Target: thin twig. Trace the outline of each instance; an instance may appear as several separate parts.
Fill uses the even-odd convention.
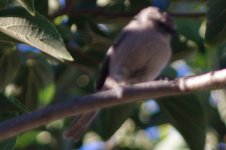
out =
[[[85,96],[75,98],[71,100],[66,101],[57,103],[47,107],[18,117],[4,122],[0,124],[0,140],[6,139],[15,136],[20,133],[29,130],[46,124],[50,122],[58,119],[62,119],[68,117],[78,114],[95,110],[102,108],[110,107],[116,105],[133,102],[152,97],[153,98],[168,96],[172,95],[185,94],[189,92],[194,92],[204,90],[208,90],[220,88],[226,85],[226,69],[216,71],[197,76],[191,77],[180,78],[172,81],[165,80],[155,81],[133,85],[120,87],[105,91],[100,92]]]

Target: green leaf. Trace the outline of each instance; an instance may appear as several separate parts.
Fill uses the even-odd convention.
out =
[[[192,150],[203,150],[204,148],[205,141],[206,135],[206,119],[205,117],[203,108],[201,104],[197,98],[194,94],[190,94],[190,95],[177,96],[173,97],[163,98],[160,99],[156,102],[159,102],[161,111],[165,114],[171,124],[176,127],[176,129],[180,132],[191,149]]]
[[[40,92],[38,94],[38,99],[40,100],[40,104],[41,106],[45,106],[50,103],[53,99],[54,94],[55,96],[55,91],[56,89],[55,84],[52,83],[52,84],[47,85],[47,86],[40,90]]]
[[[207,15],[207,27],[206,31],[205,38],[210,44],[215,44],[223,42],[226,40],[226,5],[226,1],[224,0],[208,0],[207,3],[208,8]]]
[[[12,138],[2,141],[0,141],[0,144],[1,150],[13,150],[15,146],[16,142],[16,138]]]
[[[40,131],[34,130],[32,131],[31,131],[24,133],[19,136],[18,136],[16,144],[16,148],[21,149],[26,149],[26,147],[27,147],[33,143],[37,142],[36,141],[36,139],[37,135],[41,132]]]
[[[17,0],[31,15],[35,16],[34,0]]]
[[[38,14],[36,16],[32,16],[26,11],[22,8],[15,7],[4,11],[0,11],[0,32],[1,32],[20,41],[40,49],[41,50],[47,54],[52,56],[58,59],[63,61],[64,60],[72,61],[73,60],[72,56],[68,53],[66,49],[62,39],[60,35],[53,25],[47,20],[42,16]]]

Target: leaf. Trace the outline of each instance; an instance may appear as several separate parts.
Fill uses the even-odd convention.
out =
[[[31,15],[35,16],[34,0],[17,0]]]
[[[0,39],[0,58],[4,52],[4,49],[10,49],[14,50],[16,48],[15,44],[6,42],[2,42]],[[1,36],[1,35],[0,34],[0,36]]]
[[[40,104],[41,106],[45,106],[50,103],[53,99],[54,94],[55,96],[55,91],[56,89],[55,84],[50,84],[48,85],[46,85],[48,86],[43,88],[43,90],[42,88],[38,94],[38,99],[40,100]]]
[[[19,58],[18,51],[17,51],[13,49],[13,50],[9,48],[5,48],[3,49],[3,53],[0,57],[0,66],[1,70],[0,75],[0,91],[4,91],[5,87],[12,82],[14,78],[15,78],[18,71],[20,67],[21,63]]]
[[[5,9],[7,5],[8,0],[0,0],[0,10],[3,9]]]
[[[53,80],[53,72],[50,65],[42,59],[40,60],[33,59],[29,59],[23,67],[18,74],[15,84],[23,91],[19,97],[23,102],[23,103],[31,109],[35,109],[36,107],[41,105],[42,106],[49,103],[52,100],[55,93],[55,88]]]
[[[48,14],[48,1],[46,0],[35,0],[34,2],[35,10],[41,14],[42,15],[46,16],[47,18]]]
[[[15,146],[17,137],[14,137],[9,139],[1,141],[0,142],[0,149],[3,150],[13,150]],[[2,110],[0,107],[1,112],[0,113],[0,122],[1,122],[10,118],[16,117],[17,115],[17,113],[15,112],[6,112],[2,111]],[[5,98],[3,99],[2,100],[2,96],[3,96],[0,92],[0,104],[1,108],[3,106],[1,102],[3,100],[3,102]]]
[[[22,8],[15,7],[4,11],[0,11],[0,32],[1,32],[20,41],[40,49],[41,50],[46,53],[58,59],[63,61],[64,60],[72,61],[73,60],[72,56],[68,53],[66,49],[62,39],[60,35],[53,25],[47,20],[45,18],[38,14],[36,16],[32,16],[29,14]]]
[[[6,43],[12,43],[10,44],[20,43],[20,41],[16,40],[16,39],[5,34],[1,32],[0,33],[0,42],[3,43],[3,42]]]
[[[136,106],[136,104],[125,104],[127,105],[123,105],[114,107],[107,109],[102,110],[98,115],[98,116],[95,120],[95,121],[92,125],[92,129],[93,129],[105,140],[109,139],[121,126],[126,120],[127,119],[131,116],[133,111]]]
[[[0,93],[0,108],[1,112],[0,113],[18,112],[27,112],[28,110],[20,101],[12,97],[6,97],[4,94]],[[0,120],[2,120],[1,118]]]
[[[223,42],[225,42],[226,38],[226,1],[224,0],[208,0],[207,3],[208,8],[207,15],[207,27],[205,37],[206,41],[210,43],[211,44],[215,44]]]
[[[37,130],[33,130],[22,134],[19,136],[18,135],[16,146],[16,148],[21,149],[25,149],[34,143],[36,143],[36,139],[38,135],[38,134],[41,132]]]
[[[201,19],[196,19],[182,18],[178,18],[180,19],[176,19],[177,30],[183,35],[190,40],[194,41],[198,46],[199,48],[199,50],[204,51],[205,49],[203,41],[204,43],[204,41],[202,37],[200,36],[199,29],[201,25],[202,21]]]
[[[197,98],[194,94],[189,94],[191,95],[183,95],[183,97],[179,96],[164,98],[159,99],[157,102],[159,102],[161,111],[165,114],[171,124],[176,127],[176,129],[180,132],[191,149],[192,150],[200,150],[204,149],[205,140],[206,136],[206,122],[203,108]]]
[[[171,60],[172,58],[172,61],[180,59],[184,59],[188,58],[196,52],[197,46],[192,46],[188,44],[188,40],[187,38],[185,39],[180,38],[180,37],[179,33],[178,35],[172,37],[171,43],[173,54]]]
[[[13,150],[15,146],[16,142],[16,138],[12,138],[2,141],[0,141],[0,144],[1,150]]]
[[[226,91],[224,90],[215,90],[211,92],[211,94],[214,99],[215,101],[216,99],[217,108],[222,121],[223,121],[226,126],[226,98],[225,100],[226,96]]]

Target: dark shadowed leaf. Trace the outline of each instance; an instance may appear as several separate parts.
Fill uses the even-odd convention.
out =
[[[48,15],[48,1],[46,0],[35,0],[34,2],[35,10],[41,14],[47,17]]]
[[[34,1],[35,0],[17,0],[30,14],[34,16],[35,14]]]
[[[188,58],[192,55],[195,54],[196,50],[197,50],[197,46],[192,46],[188,44],[188,39],[186,38],[182,39],[179,34],[174,36],[173,37],[171,41],[172,51],[173,49],[172,61],[180,59],[184,59]]]
[[[224,0],[208,0],[207,3],[208,8],[207,15],[207,26],[205,38],[208,42],[212,44],[217,43],[224,42],[226,39],[226,10],[226,1]]]
[[[16,112],[27,112],[28,110],[21,102],[16,99],[12,97],[6,97],[4,94],[0,93],[0,107],[1,113]],[[0,120],[2,120],[1,117]]]
[[[16,138],[12,138],[2,141],[0,141],[0,144],[1,150],[13,150],[15,146],[16,142]]]
[[[8,0],[1,0],[0,3],[0,10],[6,8]]]
[[[200,36],[199,29],[201,25],[202,21],[202,19],[196,19],[182,18],[178,18],[180,19],[176,19],[176,23],[178,32],[185,36],[188,40],[194,41],[197,45],[199,49],[199,50],[204,51],[205,49],[203,41],[203,38]]]
[[[28,13],[22,8],[15,7],[17,8],[13,8],[6,11],[0,11],[0,32],[1,32],[18,40],[40,49],[41,50],[46,53],[60,60],[67,60],[72,61],[73,59],[66,49],[62,39],[60,35],[53,25],[47,20],[45,18],[38,14],[35,15],[37,16],[32,16]]]
[[[53,96],[55,92],[55,86],[53,82],[53,73],[51,68],[49,64],[43,60],[29,59],[24,67],[20,69],[20,72],[18,73],[18,77],[15,84],[20,88],[21,88],[23,92],[22,93],[19,97],[21,97],[18,99],[21,99],[25,105],[32,109],[36,108],[38,105],[41,106],[48,104],[53,98]]]
[[[12,82],[16,75],[18,71],[21,64],[19,63],[21,63],[19,58],[18,51],[9,48],[5,48],[3,49],[3,53],[4,54],[0,55],[0,87],[0,91],[4,91],[5,87]]]
[[[5,43],[9,43],[16,44],[14,43],[19,43],[21,42],[12,37],[8,36],[8,35],[1,32],[0,33],[0,42],[3,43],[3,42]]]
[[[2,94],[0,92],[0,106],[1,106],[0,111],[1,109],[0,116],[0,123],[3,122],[3,121],[17,116],[17,112],[8,112],[10,111],[6,112],[2,111],[2,108],[3,104],[1,102],[4,101],[8,101],[9,103],[9,99]],[[3,150],[13,150],[15,146],[17,137],[14,137],[6,140],[0,141],[0,149]],[[6,104],[9,105],[13,105],[11,104]]]
[[[169,121],[172,125],[176,127],[177,130],[181,133],[191,150],[203,150],[204,148],[206,133],[206,119],[204,113],[203,107],[200,102],[197,98],[197,96],[193,94],[189,94],[189,95],[178,96],[159,99],[160,108],[169,120]]]
[[[214,97],[217,102],[217,108],[222,121],[223,121],[225,125],[226,123],[226,91],[224,90],[214,90],[216,91],[212,91],[212,97]]]
[[[127,104],[125,105],[117,106],[112,108],[106,109],[101,111],[97,118],[96,117],[95,121],[92,126],[95,131],[99,134],[100,134],[103,139],[106,140],[110,138],[124,122],[127,119],[131,116],[133,111],[136,106],[136,104]]]

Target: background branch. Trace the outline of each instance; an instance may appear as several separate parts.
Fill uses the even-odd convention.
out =
[[[190,92],[215,89],[223,87],[226,83],[226,69],[216,71],[201,75],[192,77],[179,78],[175,80],[170,81],[166,80],[155,81],[128,86],[119,87],[111,90],[100,92],[85,96],[74,98],[75,99],[54,104],[50,106],[18,117],[4,122],[0,124],[0,140],[12,137],[20,133],[46,124],[57,119],[61,119],[72,116],[82,113],[102,108],[110,107],[116,105],[133,102],[144,99],[149,98],[153,98],[183,94]]]
[[[124,12],[117,12],[107,11],[102,8],[98,7],[97,8],[91,9],[82,9],[70,10],[70,15],[66,8],[61,10],[60,10],[54,14],[50,16],[49,15],[49,19],[52,19],[56,17],[62,15],[67,14],[69,15],[73,18],[80,16],[86,15],[95,17],[100,19],[103,18],[107,18],[108,20],[122,18],[128,18],[129,21],[134,15],[135,15],[140,11],[126,13]],[[170,12],[171,15],[175,17],[187,17],[192,18],[205,17],[206,15],[206,13],[204,12]]]

